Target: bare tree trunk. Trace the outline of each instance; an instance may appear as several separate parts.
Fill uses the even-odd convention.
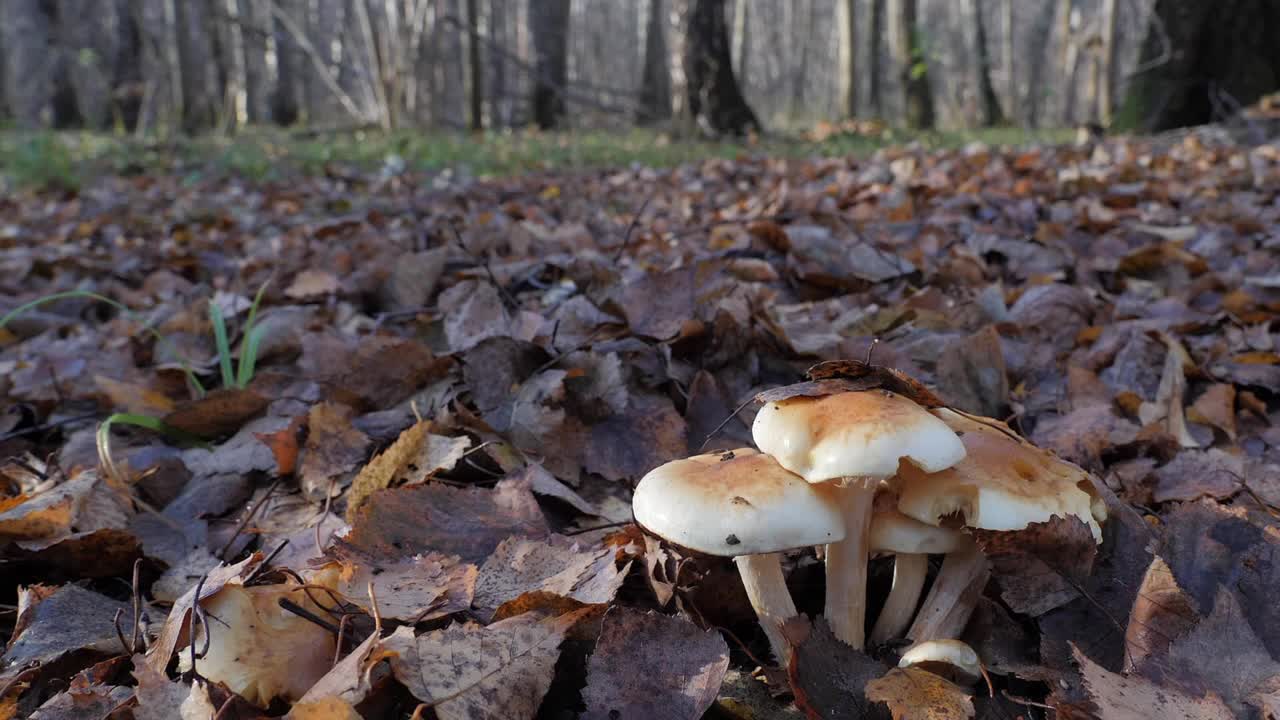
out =
[[[567,83],[569,18],[570,0],[530,0],[530,29],[533,41],[535,60],[535,81],[532,100],[534,121],[541,129],[551,129],[559,125],[566,111],[563,93]]]
[[[154,130],[165,136],[181,128],[184,115],[184,98],[182,87],[177,10],[172,0],[142,0],[134,5],[135,15],[133,19],[137,26],[142,48],[142,70],[144,89],[143,103],[136,129],[139,134]]]
[[[1005,73],[1005,103],[1008,110],[1007,114],[1011,120],[1018,117],[1018,88],[1014,44],[1015,30],[1014,25],[1013,0],[1001,0],[1001,58]]]
[[[467,21],[469,30],[468,45],[468,64],[471,83],[470,88],[470,126],[472,130],[478,132],[483,130],[484,80],[484,69],[479,41],[480,33],[479,0],[466,0]]]
[[[750,55],[750,37],[749,33],[750,21],[750,0],[736,0],[734,7],[733,27],[731,35],[733,46],[733,63],[739,78],[745,79]]]
[[[972,13],[970,18],[974,50],[973,57],[976,67],[976,87],[979,103],[979,120],[984,127],[1004,123],[1004,118],[991,76],[991,65],[985,28],[985,20],[981,0],[965,0],[972,4]]]
[[[882,117],[887,114],[884,103],[882,78],[883,68],[882,58],[884,50],[883,40],[885,23],[884,18],[884,0],[871,0],[870,38],[868,67],[869,87],[869,99],[873,114]]]
[[[1101,33],[1101,85],[1098,97],[1097,120],[1102,126],[1109,126],[1113,120],[1115,96],[1115,79],[1117,64],[1117,0],[1102,0],[1101,17],[1102,26]]]
[[[1142,51],[1142,61],[1148,71],[1136,76],[1129,89],[1124,111],[1126,125],[1134,125],[1146,131],[1158,131],[1224,119],[1240,106],[1249,104],[1280,86],[1280,46],[1274,41],[1280,30],[1280,6],[1268,0],[1156,0]]]
[[[726,17],[724,0],[694,0],[688,23],[688,34],[684,58],[685,73],[688,79],[688,101],[691,114],[703,131],[708,133],[741,135],[752,129],[759,130],[761,126],[754,112],[747,103],[738,84],[731,62],[728,24]]]
[[[1033,127],[1039,126],[1042,120],[1042,111],[1044,103],[1045,72],[1050,51],[1050,42],[1052,35],[1055,3],[1045,3],[1042,7],[1042,15],[1037,21],[1034,31],[1034,36],[1030,45],[1032,61],[1027,84],[1028,91],[1026,98],[1018,105],[1025,108],[1025,117],[1024,124]]]
[[[40,0],[0,0],[0,31],[3,35],[3,45],[6,56],[5,60],[7,103],[19,128],[28,129],[38,128],[52,121],[53,81],[53,65],[47,61],[51,49],[51,31],[49,19],[42,9]]]
[[[1060,67],[1062,74],[1059,86],[1061,88],[1058,121],[1064,124],[1069,125],[1076,123],[1077,73],[1079,63],[1080,43],[1077,34],[1079,19],[1074,6],[1074,0],[1061,0],[1059,13]]]
[[[490,122],[492,127],[505,128],[511,125],[512,116],[506,72],[507,58],[502,51],[511,47],[507,35],[507,10],[502,0],[490,0],[489,11],[489,36],[492,42],[489,47],[489,72]]]
[[[248,120],[254,123],[270,122],[272,115],[272,99],[275,84],[267,60],[269,54],[275,55],[277,50],[274,46],[273,23],[268,0],[240,0],[241,33],[243,40],[246,89],[246,108]]]
[[[900,73],[904,93],[905,113],[904,121],[909,128],[928,129],[934,126],[934,109],[931,89],[928,76],[928,64],[919,45],[917,19],[917,0],[893,0],[892,22],[894,31],[890,33],[896,64]]]
[[[214,0],[221,5],[220,31],[220,59],[225,79],[222,112],[222,121],[226,129],[234,129],[245,125],[248,120],[248,90],[247,71],[245,65],[244,40],[238,0]]]
[[[840,101],[839,107],[847,117],[856,117],[857,113],[857,68],[856,55],[857,43],[856,0],[837,0],[837,22],[839,34],[838,66]]]
[[[664,0],[649,0],[643,66],[639,98],[641,107],[636,121],[642,125],[669,119],[672,110],[671,72],[665,31],[667,21]]]
[[[124,34],[122,23],[128,19],[120,17],[116,3],[95,0],[57,0],[58,25],[57,32],[58,42],[70,65],[67,73],[78,113],[86,127],[97,129],[107,128],[111,119],[112,79],[117,61],[119,46]]]
[[[299,121],[305,104],[305,78],[306,57],[300,44],[277,14],[284,14],[292,20],[294,25],[300,25],[299,0],[266,0],[270,12],[270,3],[275,2],[281,13],[271,13],[270,24],[277,54],[276,87],[272,105],[272,118],[275,123],[288,126]]]

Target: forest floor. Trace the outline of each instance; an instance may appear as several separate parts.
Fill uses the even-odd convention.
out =
[[[324,157],[318,172],[249,174],[152,165],[27,184],[0,197],[0,625],[0,718],[507,718],[827,718],[1280,718],[1280,148],[1241,145],[1209,128],[1167,139],[1109,138],[1087,145],[889,147],[842,158],[734,152],[664,168],[634,164],[467,179],[386,161],[385,147],[358,163]],[[630,491],[649,469],[689,454],[750,447],[756,393],[799,380],[818,360],[867,359],[926,383],[952,407],[996,418],[1095,476],[1092,490],[1108,510],[1100,546],[1058,522],[980,535],[994,571],[964,636],[982,659],[988,680],[966,685],[896,668],[901,641],[858,651],[836,640],[822,620],[823,568],[811,550],[787,556],[789,586],[807,621],[789,626],[794,655],[786,668],[767,668],[769,649],[730,560],[683,554],[632,524]],[[891,557],[871,562],[868,615],[874,619],[893,573]]]

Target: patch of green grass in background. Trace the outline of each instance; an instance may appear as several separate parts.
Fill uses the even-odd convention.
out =
[[[588,130],[554,133],[525,131],[491,132],[476,136],[458,133],[362,131],[316,135],[293,133],[279,129],[255,129],[232,136],[208,136],[162,141],[99,133],[0,131],[0,183],[35,189],[73,189],[103,175],[175,174],[192,179],[211,176],[232,176],[254,181],[282,180],[298,174],[318,174],[331,164],[365,171],[380,169],[394,156],[407,171],[451,172],[470,177],[499,177],[539,171],[575,171],[640,164],[653,167],[668,167],[691,161],[748,156],[806,157],[861,156],[883,147],[918,141],[928,148],[957,147],[976,140],[994,145],[1069,142],[1071,130],[1028,131],[1016,128],[993,128],[976,130],[921,133],[889,131],[879,136],[837,135],[817,143],[797,137],[771,137],[752,142],[741,140],[710,141],[675,138],[659,131],[638,129],[620,131]]]

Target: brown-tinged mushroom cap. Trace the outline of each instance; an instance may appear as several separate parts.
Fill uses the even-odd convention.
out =
[[[965,447],[946,424],[909,399],[885,390],[838,393],[821,397],[796,397],[768,403],[758,412],[753,425],[753,439],[760,450],[775,457],[782,466],[814,483],[852,477],[884,479],[896,474],[901,460],[906,459],[928,472],[937,472],[953,465],[965,456]]]
[[[835,542],[846,536],[837,498],[830,489],[811,485],[781,466],[770,456],[748,448],[722,453],[700,455],[667,463],[649,472],[639,483],[632,500],[636,522],[649,531],[682,547],[717,556],[754,555]]]
[[[938,524],[947,514],[960,513],[969,527],[993,530],[1018,530],[1031,523],[1048,521],[1052,516],[1075,517],[1088,524],[1096,541],[1101,542],[1100,520],[1105,519],[1105,506],[1092,497],[1090,479],[1085,471],[1018,437],[1002,423],[987,419],[980,421],[945,408],[932,411],[960,436],[967,451],[965,458],[949,469],[931,473],[904,464],[898,476],[892,483],[899,494],[898,509],[908,516],[929,524]]]

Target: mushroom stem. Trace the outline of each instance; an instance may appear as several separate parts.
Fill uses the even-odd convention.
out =
[[[881,644],[899,635],[910,625],[912,617],[918,605],[928,570],[928,555],[921,553],[902,553],[895,556],[894,573],[891,590],[871,632],[869,639],[872,644]]]
[[[990,575],[990,565],[984,553],[975,545],[946,555],[942,565],[924,604],[906,636],[917,642],[932,640],[959,638],[976,607],[977,602]]]
[[[857,649],[862,649],[865,643],[866,583],[869,546],[868,541],[876,484],[863,482],[860,478],[850,478],[842,494],[842,510],[846,532],[844,541],[827,544],[825,614],[833,633],[837,638]]]
[[[739,569],[742,581],[750,602],[769,641],[775,657],[785,668],[789,663],[792,649],[782,631],[782,624],[789,619],[797,616],[798,612],[786,586],[782,570],[780,552],[738,556],[734,559]]]

